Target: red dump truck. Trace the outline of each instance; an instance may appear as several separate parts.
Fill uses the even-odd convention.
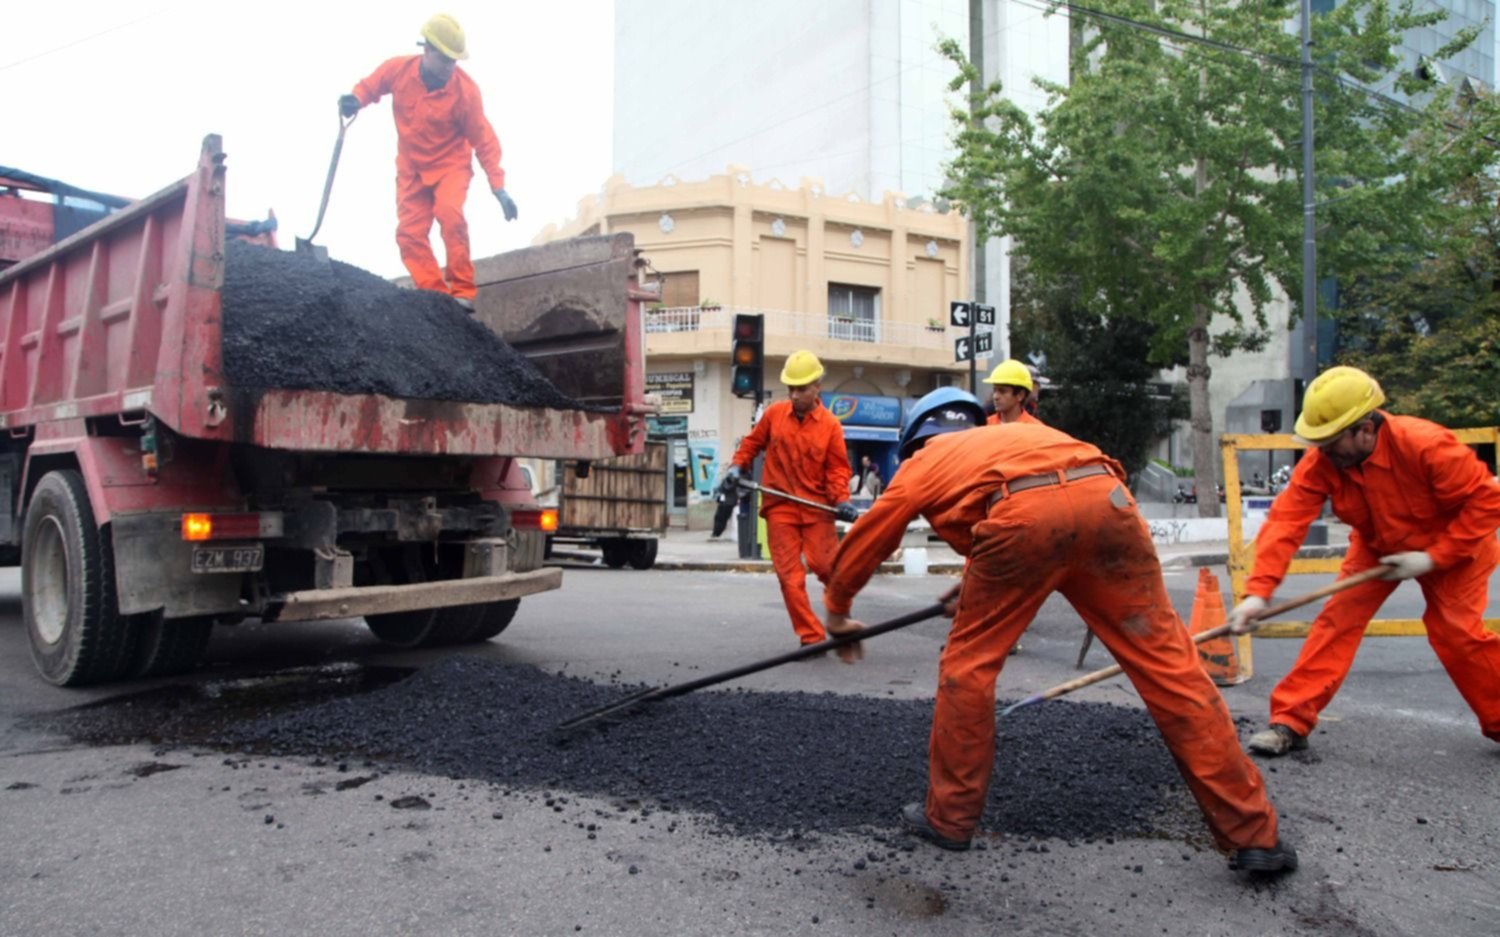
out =
[[[363,618],[378,638],[403,648],[488,640],[509,625],[522,596],[559,587],[562,572],[541,566],[547,514],[537,507],[515,463],[516,456],[590,460],[643,451],[645,427],[641,305],[655,296],[638,285],[636,255],[629,235],[582,239],[480,260],[476,318],[521,353],[577,407],[543,407],[342,392],[337,381],[294,389],[236,387],[224,367],[226,234],[224,157],[218,137],[210,136],[191,175],[0,271],[0,487],[0,555],[22,566],[23,612],[36,666],[47,681],[64,686],[178,672],[196,665],[214,623]]]

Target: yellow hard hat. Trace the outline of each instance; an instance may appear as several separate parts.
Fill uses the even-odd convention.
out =
[[[1034,383],[1029,369],[1021,362],[1015,359],[1007,359],[995,367],[989,377],[983,379],[983,383],[1005,385],[1019,387],[1035,392]]]
[[[1378,383],[1364,371],[1349,366],[1336,366],[1315,377],[1306,390],[1302,411],[1295,424],[1295,435],[1302,441],[1315,445],[1328,441],[1378,408],[1386,399]]]
[[[804,386],[818,381],[825,375],[825,369],[815,354],[807,350],[799,350],[792,353],[787,359],[780,376],[781,383],[794,387]]]
[[[448,14],[436,14],[423,25],[421,32],[422,38],[448,57],[455,60],[464,60],[468,58],[464,32],[455,19]]]

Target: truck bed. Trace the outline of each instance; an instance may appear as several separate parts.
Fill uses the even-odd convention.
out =
[[[652,297],[634,286],[634,247],[626,234],[521,251],[481,263],[491,273],[482,285],[478,321],[456,323],[459,330],[488,327],[534,358],[561,396],[544,403],[455,400],[418,388],[381,387],[389,392],[350,393],[341,371],[318,381],[318,349],[297,348],[309,362],[309,378],[299,388],[236,384],[226,364],[226,319],[237,311],[226,307],[225,165],[220,140],[209,136],[194,173],[0,274],[0,429],[44,437],[65,421],[102,417],[137,420],[148,414],[182,437],[296,451],[597,459],[640,450],[645,433],[641,302]]]

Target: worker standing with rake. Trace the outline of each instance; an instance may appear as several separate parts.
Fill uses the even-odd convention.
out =
[[[1390,567],[1386,575],[1334,596],[1315,619],[1293,667],[1271,693],[1269,727],[1250,738],[1249,749],[1272,758],[1307,747],[1307,737],[1348,674],[1369,621],[1401,580],[1417,578],[1427,603],[1423,618],[1430,644],[1489,739],[1500,743],[1500,637],[1484,630],[1489,580],[1500,561],[1500,486],[1475,454],[1447,429],[1419,418],[1390,415],[1379,409],[1386,397],[1376,380],[1358,368],[1331,367],[1310,383],[1295,432],[1313,448],[1300,460],[1256,537],[1256,553],[1245,596],[1227,618],[1237,633],[1251,632],[1310,527],[1330,500],[1335,514],[1352,528],[1341,577],[1382,563]]]
[[[507,221],[515,220],[519,210],[506,190],[499,140],[485,115],[478,85],[455,64],[468,57],[464,32],[451,16],[438,14],[422,26],[422,54],[389,59],[339,100],[341,114],[347,117],[391,94],[398,137],[397,170],[397,243],[401,257],[417,288],[449,293],[471,311],[477,292],[463,207],[473,175],[472,162],[476,155]],[[446,254],[446,267],[439,268],[429,239],[434,220],[439,224]]]
[[[834,518],[852,521],[859,515],[848,499],[851,474],[841,423],[821,404],[820,393],[824,367],[811,351],[799,350],[788,357],[780,376],[790,398],[769,405],[750,434],[745,437],[726,470],[722,491],[737,498],[740,479],[761,452],[766,453],[762,479],[766,488],[774,488],[806,500],[829,505],[833,510],[821,510],[765,494],[760,514],[765,518],[771,557],[793,627],[803,645],[819,643],[827,638],[820,620],[812,609],[806,589],[803,559],[820,580],[825,578],[838,542]]]
[[[848,617],[853,599],[918,514],[927,517],[934,531],[970,561],[956,592],[956,615],[940,659],[937,695],[929,751],[929,785],[925,802],[906,805],[901,818],[909,831],[944,849],[967,850],[982,813],[995,755],[995,687],[1009,650],[1053,591],[1064,596],[1117,659],[1155,720],[1219,847],[1232,853],[1231,868],[1277,873],[1297,868],[1296,852],[1279,840],[1278,821],[1259,773],[1240,749],[1233,721],[1217,688],[1203,670],[1191,639],[1171,605],[1149,532],[1125,486],[1123,469],[1097,448],[1043,425],[984,426],[984,412],[973,396],[947,387],[919,400],[901,434],[901,467],[882,496],[844,536],[825,587],[826,629],[833,635],[853,634],[864,626]],[[839,651],[848,660],[859,657],[858,644]]]

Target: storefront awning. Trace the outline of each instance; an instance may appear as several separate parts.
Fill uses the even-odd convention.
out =
[[[895,443],[899,442],[899,430],[891,428],[877,427],[851,426],[846,425],[842,428],[845,440],[860,441],[873,441]]]

